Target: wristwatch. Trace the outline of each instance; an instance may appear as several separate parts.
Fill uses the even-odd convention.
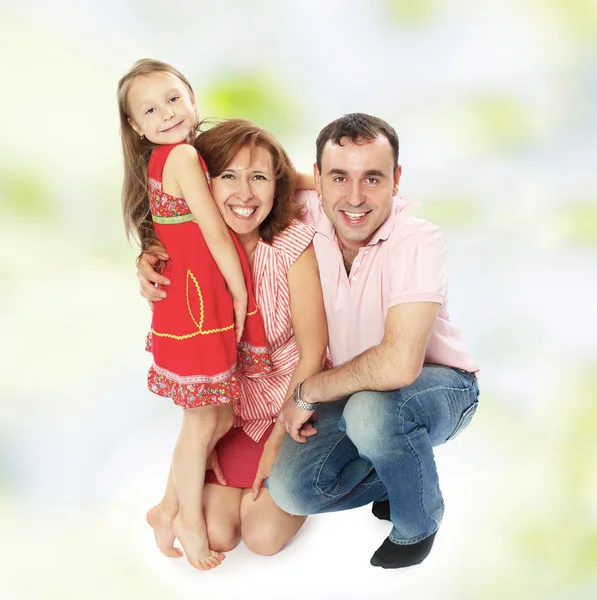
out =
[[[303,384],[306,380],[301,381],[295,388],[293,396],[295,403],[302,409],[306,411],[314,411],[317,405],[306,402],[300,398],[300,391]]]

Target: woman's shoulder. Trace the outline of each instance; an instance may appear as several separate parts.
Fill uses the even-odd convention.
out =
[[[297,219],[293,219],[285,229],[274,236],[271,244],[273,248],[293,262],[297,259],[313,240],[314,232],[314,228],[307,222]]]

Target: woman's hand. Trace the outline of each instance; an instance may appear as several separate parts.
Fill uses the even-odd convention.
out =
[[[156,301],[159,301],[168,296],[164,290],[157,288],[155,284],[165,285],[169,285],[170,281],[165,277],[158,273],[154,268],[161,262],[170,259],[163,246],[155,246],[142,253],[137,262],[137,274],[140,284],[140,292],[141,296],[148,300],[151,309],[153,310]]]
[[[254,482],[252,486],[253,498],[252,496],[253,501],[257,500],[260,493],[263,481],[269,476],[276,457],[277,455],[278,449],[273,447],[266,442],[264,448],[259,464]]]
[[[206,470],[212,470],[217,480],[221,485],[226,486],[227,482],[220,467],[219,462],[215,448],[214,448],[208,457],[206,463]]]

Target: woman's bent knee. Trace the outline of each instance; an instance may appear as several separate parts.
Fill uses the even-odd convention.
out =
[[[222,552],[226,552],[231,550],[238,545],[241,536],[240,533],[240,526],[234,523],[213,525],[208,522],[207,524],[209,545],[212,550]]]
[[[270,556],[279,552],[284,546],[286,542],[285,540],[281,540],[276,531],[265,528],[263,530],[257,531],[253,529],[249,531],[243,531],[242,538],[247,548],[256,554],[264,556]]]

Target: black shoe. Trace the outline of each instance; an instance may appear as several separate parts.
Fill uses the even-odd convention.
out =
[[[427,557],[431,550],[436,532],[417,543],[409,545],[402,545],[394,544],[388,537],[376,551],[370,560],[370,564],[374,566],[379,566],[387,569],[407,567],[419,564]]]
[[[391,521],[390,514],[390,504],[388,500],[379,501],[373,502],[372,509],[372,514],[380,520],[384,520]]]

